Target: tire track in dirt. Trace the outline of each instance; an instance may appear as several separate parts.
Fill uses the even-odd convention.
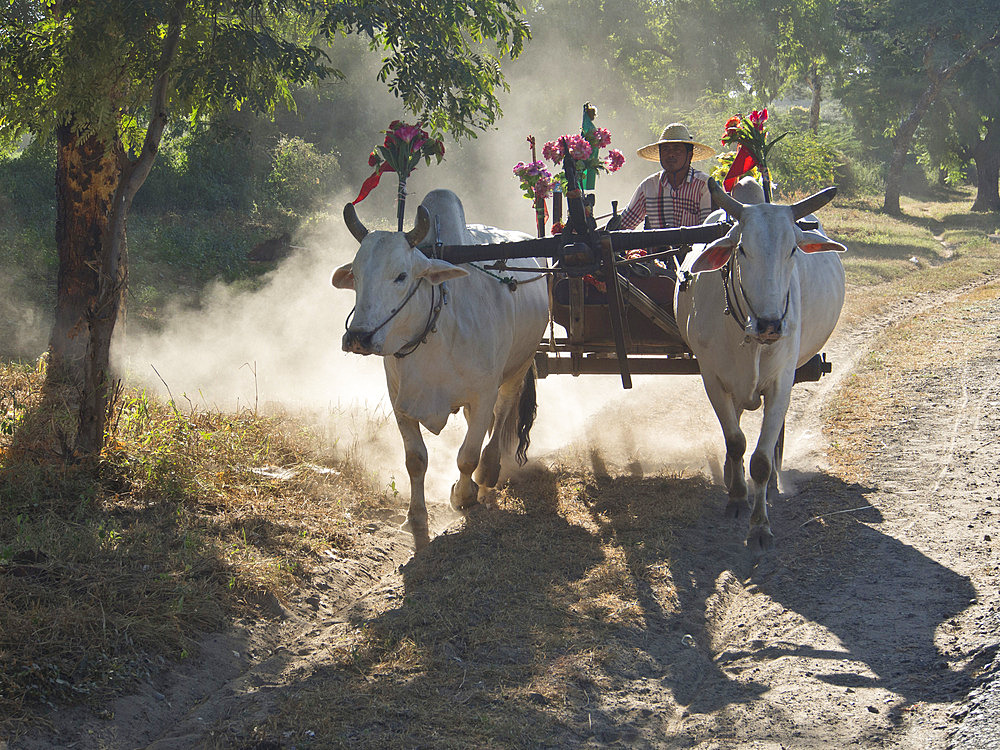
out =
[[[777,549],[743,581],[728,579],[706,606],[706,628],[711,635],[716,661],[739,682],[747,671],[770,688],[760,700],[737,704],[726,716],[746,729],[737,735],[740,742],[780,739],[784,746],[844,746],[945,747],[950,703],[961,699],[998,633],[977,627],[997,603],[981,601],[983,579],[947,553],[950,542],[958,540],[964,514],[976,513],[977,499],[963,492],[948,498],[955,509],[948,516],[928,523],[911,503],[938,497],[950,474],[969,478],[968,465],[956,466],[955,459],[981,427],[980,415],[1000,399],[992,387],[971,398],[970,381],[997,382],[987,363],[958,368],[946,385],[952,390],[937,397],[951,408],[932,413],[917,433],[937,448],[932,464],[925,450],[908,459],[909,430],[885,437],[883,453],[872,457],[873,485],[846,486],[823,472],[824,441],[820,413],[823,405],[870,351],[878,332],[911,317],[952,304],[963,295],[998,278],[993,275],[951,292],[907,299],[865,324],[838,331],[827,348],[836,375],[797,390],[790,413],[785,466],[793,490],[775,503]],[[709,748],[717,717],[703,717],[694,731]],[[840,537],[835,545],[822,538],[824,534]],[[808,509],[823,504],[822,512],[811,515]],[[844,497],[843,509],[829,504]],[[827,524],[833,514],[845,514]]]

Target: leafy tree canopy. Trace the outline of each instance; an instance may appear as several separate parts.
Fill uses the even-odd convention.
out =
[[[0,94],[6,103],[0,118],[0,143],[9,147],[25,132],[44,133],[70,121],[79,131],[120,138],[127,147],[134,147],[141,136],[156,81],[165,66],[170,76],[167,108],[172,114],[190,117],[230,109],[270,112],[278,105],[293,106],[291,91],[298,86],[341,75],[324,50],[323,42],[332,43],[341,35],[358,34],[384,53],[379,77],[403,102],[406,108],[426,119],[433,127],[466,136],[494,122],[501,114],[494,90],[506,86],[499,67],[501,57],[518,55],[530,32],[511,0],[376,1],[367,0],[14,0],[0,10]],[[160,60],[172,19],[180,19],[180,35],[176,56],[167,64]]]

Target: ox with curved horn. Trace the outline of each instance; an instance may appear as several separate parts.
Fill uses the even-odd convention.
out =
[[[792,212],[795,220],[801,219],[823,207],[835,197],[837,190],[836,186],[831,186],[791,205]],[[710,192],[717,206],[725,211],[728,215],[737,220],[741,217],[745,205],[725,191],[714,179],[709,179],[709,186]]]
[[[415,247],[423,240],[430,228],[430,217],[425,207],[418,206],[416,222],[414,228],[405,234],[408,243],[411,247]],[[360,242],[368,235],[369,231],[359,218],[353,203],[346,203],[343,213],[346,226],[353,236]]]
[[[820,351],[836,325],[845,297],[844,271],[838,254],[847,249],[818,231],[804,231],[795,223],[832,199],[835,189],[830,187],[791,206],[765,203],[745,204],[728,195],[714,182],[709,184],[717,204],[737,221],[727,235],[686,258],[682,270],[689,282],[678,286],[674,299],[676,319],[681,335],[698,360],[705,389],[722,428],[726,444],[725,482],[729,497],[727,513],[735,517],[750,509],[749,548],[757,554],[774,545],[767,512],[767,494],[777,495],[785,420],[796,369]],[[747,441],[739,423],[743,412],[764,408],[761,431],[750,461],[749,486],[743,469]],[[722,220],[721,210],[707,218],[708,222]]]
[[[417,549],[429,544],[428,518],[424,495],[424,480],[429,458],[420,428],[439,434],[451,414],[462,410],[469,427],[457,457],[459,477],[451,492],[451,504],[459,510],[490,498],[507,460],[516,461],[526,448],[535,405],[533,359],[547,322],[548,292],[538,273],[509,270],[516,283],[513,290],[495,276],[471,264],[457,265],[426,256],[417,246],[434,226],[436,242],[451,245],[469,245],[528,240],[530,235],[479,226],[468,227],[460,200],[451,191],[435,190],[426,196],[417,211],[415,227],[409,232],[367,231],[350,205],[344,209],[345,221],[361,245],[353,261],[334,272],[333,286],[355,290],[356,307],[343,339],[343,348],[350,352],[382,356],[390,400],[403,442],[406,468],[410,481],[408,524]],[[542,267],[534,258],[524,262]]]

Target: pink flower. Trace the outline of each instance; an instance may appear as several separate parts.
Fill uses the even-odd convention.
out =
[[[554,163],[558,163],[561,162],[563,155],[562,144],[558,141],[550,141],[545,143],[542,150],[543,156],[546,159]]]
[[[529,176],[539,176],[547,178],[551,175],[545,168],[544,163],[540,161],[534,161],[526,166],[526,174]]]
[[[519,161],[513,168],[513,173],[519,177],[523,175],[527,167],[524,163]]]
[[[590,157],[592,150],[591,144],[581,135],[574,135],[567,138],[567,145],[570,155],[576,160],[584,160]]]
[[[624,165],[625,159],[624,155],[618,149],[611,149],[605,161],[605,165],[609,172],[616,172]]]
[[[611,144],[611,134],[607,129],[601,128],[596,128],[595,132],[598,148],[605,148]]]
[[[546,199],[551,195],[552,185],[549,180],[543,177],[536,184],[533,189],[536,198]]]
[[[404,143],[409,143],[419,136],[421,134],[421,130],[418,126],[402,124],[391,133],[395,138]]]

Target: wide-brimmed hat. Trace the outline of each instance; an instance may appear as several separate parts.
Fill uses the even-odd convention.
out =
[[[681,123],[673,123],[664,128],[659,141],[644,146],[637,151],[638,157],[659,163],[659,145],[667,143],[685,143],[693,146],[692,162],[709,158],[715,155],[716,151],[711,147],[693,140],[687,127]]]

